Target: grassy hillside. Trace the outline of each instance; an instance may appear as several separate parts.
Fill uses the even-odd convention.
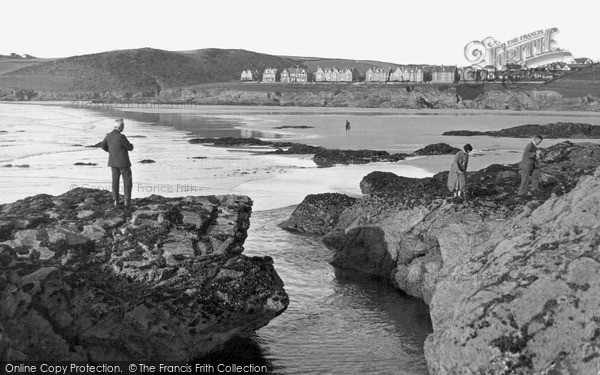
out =
[[[12,69],[0,74],[0,86],[57,92],[73,91],[78,92],[140,92],[147,96],[153,96],[166,88],[180,87],[213,82],[225,82],[239,80],[242,69],[249,68],[263,69],[269,66],[278,67],[300,65],[298,61],[240,50],[227,50],[211,49],[181,52],[175,52],[146,48],[142,49],[114,51],[59,59],[17,69]]]
[[[302,66],[302,62],[295,59],[254,52],[238,49],[203,49],[191,51],[185,51],[179,52],[187,56],[191,57],[212,72],[214,76],[220,78],[210,82],[227,82],[239,80],[241,72],[245,69],[254,69],[258,70],[260,74],[268,67],[278,68]]]
[[[49,60],[47,59],[30,59],[14,58],[4,55],[0,55],[0,75],[16,70],[31,66],[36,65]]]
[[[600,64],[595,64],[582,70],[569,72],[557,80],[544,85],[543,89],[555,91],[566,97],[576,97],[589,96],[600,97]]]

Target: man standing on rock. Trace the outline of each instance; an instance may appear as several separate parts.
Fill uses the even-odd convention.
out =
[[[536,167],[536,163],[539,153],[537,146],[543,141],[543,137],[537,134],[533,139],[525,148],[520,166],[521,182],[518,192],[518,196],[522,196],[526,193],[530,180],[532,183],[532,191],[535,191],[539,189],[539,181],[540,175],[539,171]]]
[[[112,192],[115,207],[119,205],[119,184],[120,176],[123,176],[124,194],[124,206],[129,207],[131,203],[132,180],[131,163],[129,158],[128,151],[133,151],[133,146],[122,132],[124,128],[124,123],[123,119],[118,119],[112,132],[107,134],[101,144],[102,149],[109,153],[108,165],[112,170]]]

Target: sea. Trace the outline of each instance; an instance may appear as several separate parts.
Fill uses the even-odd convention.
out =
[[[198,363],[266,366],[275,374],[428,374],[422,346],[432,329],[428,308],[421,300],[403,294],[382,280],[351,270],[335,268],[328,263],[333,253],[320,242],[320,237],[292,234],[277,227],[308,194],[331,192],[360,196],[360,179],[371,171],[387,171],[409,177],[426,177],[450,167],[452,156],[412,157],[399,162],[317,168],[309,155],[272,155],[266,147],[220,148],[187,142],[196,137],[255,137],[267,140],[288,141],[341,149],[370,149],[409,153],[430,144],[444,142],[459,148],[469,142],[474,148],[468,170],[475,170],[497,163],[517,163],[528,140],[485,137],[452,137],[440,135],[447,130],[495,130],[525,124],[543,124],[561,121],[600,124],[600,114],[582,112],[454,111],[379,109],[217,106],[105,106],[84,102],[58,103],[0,103],[0,204],[43,193],[57,195],[79,186],[110,190],[110,171],[107,166],[107,153],[94,146],[112,129],[117,118],[125,119],[125,133],[135,148],[130,154],[133,165],[133,198],[157,194],[170,197],[194,195],[241,194],[250,196],[255,202],[244,253],[250,256],[270,255],[290,297],[290,305],[284,313],[249,337],[237,338],[209,357],[198,359]],[[544,140],[543,147],[565,140]],[[351,122],[351,131],[345,132],[345,121]]]

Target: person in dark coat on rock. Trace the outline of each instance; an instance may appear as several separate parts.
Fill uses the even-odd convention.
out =
[[[537,134],[525,148],[520,165],[521,183],[518,192],[518,196],[522,196],[526,193],[530,180],[532,187],[532,191],[537,191],[539,188],[539,181],[540,175],[539,171],[536,167],[536,163],[539,155],[539,151],[537,147],[542,141],[543,137]]]
[[[119,205],[119,187],[120,177],[123,176],[124,194],[124,202],[125,206],[129,207],[131,203],[132,179],[131,164],[128,152],[133,150],[133,146],[122,132],[124,128],[124,123],[123,119],[118,119],[112,132],[107,134],[101,144],[101,148],[105,151],[109,153],[108,165],[112,171],[112,192],[115,207]]]
[[[468,155],[473,149],[470,144],[466,144],[463,148],[463,150],[458,151],[455,155],[448,177],[447,187],[452,193],[454,198],[461,198],[467,201],[467,190],[466,173],[468,165],[469,155]]]

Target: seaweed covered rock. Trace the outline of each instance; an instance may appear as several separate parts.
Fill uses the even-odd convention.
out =
[[[581,176],[593,174],[596,167],[600,166],[600,144],[563,142],[543,150],[540,165],[542,181],[541,189],[525,200],[516,194],[520,179],[517,165],[492,165],[482,170],[468,173],[468,188],[470,200],[466,203],[456,204],[445,201],[449,193],[445,185],[447,172],[439,173],[430,178],[416,179],[402,177],[386,172],[373,172],[366,176],[361,183],[362,190],[369,195],[362,198],[342,213],[335,228],[324,236],[323,241],[327,246],[335,251],[331,264],[346,268],[353,268],[389,279],[400,289],[429,302],[435,292],[438,281],[451,276],[453,267],[463,263],[470,257],[477,257],[477,244],[483,243],[493,235],[503,223],[521,212],[533,209],[552,197],[566,194],[575,187]]]
[[[270,257],[247,257],[241,254],[249,225],[252,203],[249,198],[240,196],[220,196],[169,198],[157,196],[133,200],[131,209],[113,208],[111,192],[78,188],[59,196],[39,195],[0,206],[0,333],[0,360],[73,360],[93,362],[120,360],[190,361],[215,349],[236,335],[248,334],[263,326],[286,309],[288,298]]]
[[[419,155],[423,156],[428,155],[439,155],[456,154],[460,149],[449,145],[445,143],[439,143],[435,144],[429,145],[414,152],[415,155]]]
[[[281,228],[291,231],[306,234],[316,234],[323,235],[330,231],[337,224],[340,214],[347,208],[355,203],[357,199],[338,193],[325,193],[323,194],[313,194],[309,195],[299,204],[291,215],[290,218],[280,224]]]
[[[404,159],[407,155],[398,153],[394,154],[390,154],[386,151],[370,150],[346,150],[330,149],[320,148],[314,155],[313,160],[319,167],[326,167],[338,164],[364,164],[372,162],[380,162],[384,161],[391,162],[396,162]]]
[[[430,373],[442,374],[595,374],[600,367],[600,238],[598,232],[600,225],[600,168],[594,175],[583,177],[575,188],[564,196],[551,198],[535,210],[527,210],[497,227],[488,240],[474,246],[476,254],[453,268],[450,277],[439,281],[430,305],[434,331],[426,340],[425,351]]]
[[[554,139],[559,139],[563,138],[570,139],[596,139],[600,138],[600,126],[583,123],[558,122],[544,125],[534,124],[523,125],[496,131],[477,131],[461,130],[444,132],[442,135],[451,136],[488,136],[497,137],[520,138],[530,138],[539,134],[545,138]]]

